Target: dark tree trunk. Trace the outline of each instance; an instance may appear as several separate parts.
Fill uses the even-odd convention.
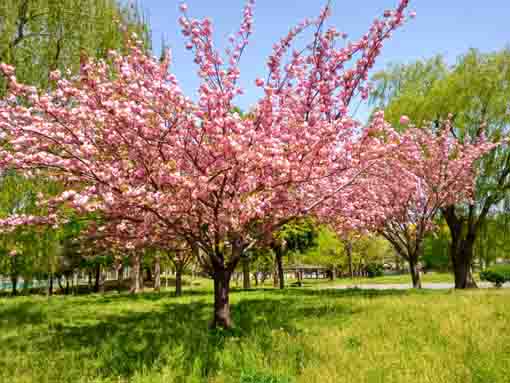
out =
[[[65,295],[68,295],[70,291],[70,288],[68,275],[65,276],[66,280]]]
[[[11,275],[12,293],[13,296],[16,296],[17,294],[17,289],[18,275]]]
[[[409,257],[409,264],[410,272],[412,280],[413,288],[420,289],[422,288],[421,280],[420,271],[418,267],[418,257],[414,256],[410,256],[412,257]]]
[[[352,255],[352,244],[350,240],[349,239],[346,243],[345,249],[347,254],[348,259],[349,275],[352,280],[354,277],[354,273]]]
[[[456,249],[455,254],[452,258],[452,265],[454,270],[455,282],[455,288],[458,289],[477,288],[476,282],[474,280],[471,269],[473,257],[473,242],[469,240],[462,240],[457,243],[452,243],[452,252],[454,244]]]
[[[231,273],[223,267],[219,267],[214,270],[214,316],[211,325],[212,328],[221,328],[228,329],[232,327],[232,322],[230,313],[229,296],[229,286]]]
[[[176,267],[175,276],[175,296],[182,296],[182,274],[183,268],[181,267]]]
[[[138,252],[130,257],[131,259],[131,282],[130,293],[135,294],[140,292],[141,290],[141,256]]]
[[[244,257],[242,260],[242,264],[243,282],[243,288],[246,289],[250,289],[250,261],[248,257]]]
[[[147,281],[151,281],[153,280],[152,277],[152,272],[150,267],[147,267]]]
[[[330,277],[331,281],[334,281],[336,278],[336,268],[333,266],[330,273]]]
[[[95,267],[95,277],[94,292],[98,293],[100,290],[101,269],[101,266],[98,262]]]
[[[117,270],[117,289],[120,294],[122,287],[123,264],[121,263],[119,263],[116,268]]]
[[[57,278],[57,282],[60,290],[63,292],[64,290],[62,283],[62,275],[59,275]]]
[[[53,295],[53,276],[54,275],[50,274],[49,279],[48,294],[49,296]]]
[[[481,214],[477,221],[457,216],[455,210],[455,206],[450,206],[443,210],[443,214],[449,227],[451,236],[450,253],[455,280],[455,289],[477,288],[477,286],[473,278],[471,270],[474,252],[474,245],[478,231],[478,223],[484,218],[484,214]],[[470,206],[470,219],[474,214],[474,207]]]
[[[283,261],[282,250],[280,249],[276,251],[276,260],[278,275],[279,286],[280,290],[285,288],[285,283],[283,265]]]
[[[159,256],[155,256],[154,261],[154,290],[158,292],[160,291],[161,287],[161,275],[160,258]]]
[[[255,286],[258,286],[259,284],[259,273],[257,272],[254,273],[254,278]]]
[[[90,289],[92,285],[92,273],[90,270],[88,273],[88,288]]]
[[[274,266],[272,274],[273,280],[273,286],[274,288],[278,287],[279,283],[278,272],[277,260],[275,256],[275,259]]]

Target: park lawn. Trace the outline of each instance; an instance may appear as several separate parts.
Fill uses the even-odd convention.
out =
[[[279,383],[400,382],[461,383],[508,382],[510,373],[510,316],[509,309],[510,289],[494,289],[471,291],[409,291],[321,290],[292,288],[284,291],[270,289],[232,292],[232,308],[236,329],[228,332],[207,330],[212,300],[210,291],[196,289],[180,299],[168,293],[147,293],[137,296],[111,294],[70,297],[24,297],[0,299],[0,382],[16,383],[29,382],[134,382],[139,383],[186,382]]]
[[[304,287],[310,286],[311,287],[319,285],[324,286],[362,285],[367,284],[410,284],[412,283],[410,274],[406,273],[405,274],[395,275],[388,275],[371,278],[338,278],[332,281],[328,279],[304,279]],[[454,276],[450,273],[429,272],[421,275],[422,283],[454,283]],[[475,274],[475,278],[478,282],[478,274]]]

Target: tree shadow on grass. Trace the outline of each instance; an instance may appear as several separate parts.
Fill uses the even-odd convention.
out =
[[[271,349],[277,340],[273,339],[273,331],[284,331],[289,337],[296,337],[299,348],[295,349],[296,359],[312,358],[303,337],[299,338],[302,331],[295,323],[312,318],[347,317],[357,314],[347,303],[318,302],[311,307],[292,291],[288,295],[269,299],[250,297],[232,305],[232,316],[236,327],[231,331],[209,330],[208,325],[212,315],[212,304],[201,300],[185,303],[173,300],[162,301],[155,311],[133,311],[130,305],[129,311],[100,315],[98,320],[90,315],[90,311],[69,321],[64,314],[46,327],[46,332],[27,326],[26,331],[20,331],[19,338],[10,340],[10,345],[0,345],[0,349],[30,343],[41,355],[50,355],[56,350],[64,354],[80,355],[84,369],[94,376],[106,378],[120,377],[128,379],[138,372],[168,368],[178,371],[184,376],[198,376],[201,380],[214,375],[221,370],[221,354],[229,338],[239,338],[240,343],[249,338],[263,349]],[[40,324],[44,316],[30,316],[29,306],[21,305],[3,314],[19,317],[29,313],[24,325],[34,321]],[[70,381],[72,372],[53,372],[63,381]],[[109,304],[116,305],[121,299],[131,299],[130,297],[112,296]],[[157,299],[144,294],[132,299]],[[73,309],[64,305],[66,311]],[[99,314],[102,306],[98,306]]]
[[[43,324],[47,319],[47,315],[40,306],[33,303],[32,302],[20,301],[6,307],[0,307],[0,329],[6,330],[9,329],[13,329],[21,326]]]

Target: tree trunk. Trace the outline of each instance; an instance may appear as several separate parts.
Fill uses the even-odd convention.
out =
[[[250,258],[246,257],[242,259],[242,263],[243,281],[243,289],[250,289]]]
[[[275,259],[274,266],[272,274],[273,280],[273,286],[274,288],[278,287],[279,283],[278,272],[277,260],[275,256]]]
[[[228,329],[232,327],[232,322],[230,313],[229,296],[229,286],[231,274],[229,271],[222,267],[217,267],[214,271],[214,314],[213,321],[211,324],[211,328],[219,328]]]
[[[130,257],[132,265],[131,270],[131,282],[130,293],[133,294],[139,293],[141,290],[141,286],[140,282],[141,278],[141,256],[138,252]]]
[[[176,267],[175,280],[175,296],[182,296],[182,274],[183,268],[181,267]]]
[[[259,284],[259,273],[257,272],[254,273],[254,278],[255,286],[258,286]]]
[[[18,275],[11,275],[12,291],[12,295],[15,296],[17,295],[17,289]]]
[[[354,279],[354,273],[352,255],[352,245],[351,241],[346,241],[346,245],[345,247],[348,258],[349,275],[351,279]]]
[[[94,292],[98,293],[100,289],[101,270],[101,266],[98,262],[95,267],[95,277]]]
[[[64,290],[62,283],[62,275],[59,275],[57,278],[58,285],[61,292],[65,291]]]
[[[154,261],[154,290],[158,292],[160,291],[161,287],[161,275],[160,258],[159,256],[155,256]]]
[[[53,276],[50,272],[49,279],[48,290],[48,294],[49,296],[53,295]]]
[[[147,267],[147,281],[151,281],[153,280],[152,277],[152,272],[150,267]]]
[[[484,219],[485,215],[481,214],[477,221],[457,216],[454,205],[443,209],[443,214],[449,227],[451,236],[450,251],[450,256],[454,273],[456,289],[478,288],[473,278],[471,270],[474,252],[474,244],[479,231],[478,229],[480,221]],[[474,212],[474,206],[470,205],[470,213]],[[469,217],[473,217],[471,213]]]
[[[98,292],[100,293],[104,293],[105,291],[106,273],[105,268],[100,265],[99,268],[100,269],[99,280]]]
[[[117,290],[120,294],[122,288],[123,272],[123,264],[121,263],[119,263],[116,268],[117,274]]]
[[[279,286],[280,290],[285,288],[285,283],[283,265],[283,258],[281,249],[276,250],[276,260],[278,275]]]
[[[471,269],[473,256],[473,242],[469,240],[462,240],[457,243],[452,243],[452,252],[455,244],[455,254],[452,258],[452,264],[454,269],[455,283],[455,289],[477,288],[476,282],[474,280]]]
[[[409,264],[410,272],[412,280],[413,288],[420,289],[422,288],[421,280],[420,271],[418,267],[418,257],[412,256],[410,257],[409,258]]]
[[[336,268],[333,266],[331,270],[330,277],[331,281],[334,281],[336,278]]]

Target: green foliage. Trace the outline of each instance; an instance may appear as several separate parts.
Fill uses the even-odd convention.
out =
[[[304,219],[294,220],[284,225],[276,234],[276,238],[280,239],[285,241],[287,251],[296,252],[302,252],[316,245],[317,231],[317,227],[314,221],[310,218],[306,218]]]
[[[425,269],[430,270],[436,270],[445,271],[448,269],[450,261],[449,258],[449,251],[450,233],[448,227],[442,219],[438,224],[437,222],[438,228],[434,233],[430,233],[425,237],[424,242],[423,257],[422,255],[421,261]]]
[[[371,263],[367,265],[366,265],[365,269],[366,269],[367,275],[370,279],[371,278],[379,277],[383,275],[383,265],[375,263]]]
[[[480,278],[483,280],[488,281],[494,284],[498,287],[501,287],[505,283],[510,281],[510,264],[498,264],[500,265],[495,265],[480,272]]]
[[[149,43],[150,39],[148,27],[137,9],[121,7],[116,0],[2,0],[0,4],[0,62],[6,62],[16,66],[16,74],[21,81],[44,88],[48,85],[48,75],[50,70],[59,69],[63,72],[68,69],[74,74],[79,70],[81,56],[85,53],[90,56],[100,58],[105,57],[108,50],[123,48],[126,37],[123,28],[129,32],[137,32],[141,39]]]

